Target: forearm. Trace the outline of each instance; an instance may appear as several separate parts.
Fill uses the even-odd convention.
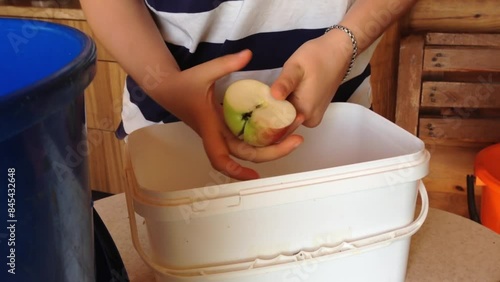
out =
[[[143,0],[81,0],[82,8],[91,27],[97,38],[112,55],[127,73],[155,100],[159,100],[160,104],[165,104],[162,86],[169,75],[179,72],[179,68],[174,59],[166,47],[165,43],[148,10]]]
[[[357,0],[348,12],[342,21],[341,24],[351,29],[356,36],[358,43],[358,47],[361,51],[369,47],[391,24],[397,20],[412,7],[416,0]]]
[[[352,31],[356,38],[358,46],[358,53],[360,53],[370,46],[376,39],[380,37],[387,28],[409,10],[417,0],[357,0],[348,11],[344,18],[339,24],[348,28]],[[338,30],[327,35],[332,41],[339,42],[345,42],[346,46],[346,53],[352,52],[352,45],[348,37]]]

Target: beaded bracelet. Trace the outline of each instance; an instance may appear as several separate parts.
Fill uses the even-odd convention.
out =
[[[358,48],[356,39],[352,31],[344,26],[340,25],[335,25],[328,27],[325,32],[325,34],[330,31],[334,29],[338,29],[341,30],[347,34],[350,38],[352,43],[353,51],[351,59],[348,70],[347,70],[345,75],[343,79],[344,82],[346,78],[347,78],[351,71],[353,67],[357,54]]]

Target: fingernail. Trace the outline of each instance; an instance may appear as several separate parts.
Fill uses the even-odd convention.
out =
[[[246,54],[245,53],[249,50],[247,49],[245,49],[237,53],[238,56],[242,56]]]

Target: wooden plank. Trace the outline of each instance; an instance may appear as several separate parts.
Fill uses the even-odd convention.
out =
[[[429,173],[424,179],[425,184],[428,191],[443,192],[447,193],[464,194],[466,186],[466,175],[474,173],[474,161],[477,153],[487,145],[482,146],[478,145],[466,147],[467,146],[450,146],[443,144],[432,143],[426,142],[426,148],[431,155],[429,166]]]
[[[415,135],[417,134],[421,89],[422,66],[423,62],[424,40],[423,36],[415,35],[411,35],[401,40],[400,55],[399,59],[400,63],[398,73],[398,80],[396,104],[396,111],[395,120],[396,124]]]
[[[88,129],[88,142],[89,158],[90,180],[90,187],[93,190],[115,194],[124,192],[125,178],[125,174],[123,168],[123,163],[122,154],[124,142],[116,138],[113,132],[109,132],[93,129]]]
[[[426,36],[426,45],[439,45],[462,46],[476,46],[487,47],[500,48],[500,34],[481,34],[459,33],[428,33]]]
[[[492,109],[486,108],[475,108],[453,107],[445,107],[443,108],[439,108],[439,114],[440,118],[452,118],[456,117],[467,118],[483,119],[485,118],[496,119],[500,119],[500,110],[497,108]],[[432,108],[421,108],[421,113],[420,113],[422,117],[430,117],[437,116],[434,114],[424,115],[423,112],[428,109],[434,109]]]
[[[122,100],[123,90],[126,74],[117,63],[109,62],[105,62],[97,61],[97,73],[93,81],[85,90],[85,97],[87,120],[87,127],[92,128],[110,131],[115,131],[121,120]]]
[[[444,210],[467,217],[468,217],[467,199],[466,186],[467,188],[466,177],[469,174],[474,174],[474,161],[476,156],[479,151],[488,145],[476,145],[467,147],[457,146],[449,146],[438,144],[432,144],[426,143],[426,149],[430,152],[431,156],[429,167],[429,174],[423,180],[425,186],[429,195],[431,207]],[[476,189],[476,206],[480,208],[481,189]]]
[[[424,107],[453,107],[476,108],[496,108],[500,109],[500,84],[480,83],[445,82],[428,81],[423,83],[422,89],[421,106]]]
[[[422,74],[422,80],[427,81],[455,81],[459,82],[480,83],[500,83],[500,72],[495,72],[473,71],[466,72],[428,72]]]
[[[498,0],[442,0],[438,1],[432,0],[418,0],[408,14],[406,29],[410,32],[420,32],[424,31],[443,32],[500,32],[500,12]]]
[[[500,142],[500,119],[471,119],[455,116],[456,117],[440,118],[420,118],[419,137],[423,140],[429,143],[446,143],[446,140],[455,140],[469,142]]]
[[[400,37],[399,28],[399,24],[396,22],[385,32],[375,51],[370,63],[371,67],[371,87],[373,100],[372,104],[374,111],[383,116],[387,119],[393,121],[395,120],[396,95],[397,89],[397,77],[399,57],[399,43]]]
[[[5,6],[1,6],[0,12],[0,16],[13,17],[29,18],[44,19],[62,19],[81,20],[85,20],[84,12],[80,9],[71,7],[57,8],[47,8],[27,6],[21,6],[7,5]],[[73,2],[79,3],[77,0]]]
[[[424,56],[423,69],[423,73],[434,72],[482,72],[486,73],[493,72],[500,72],[500,60],[496,59],[500,57],[500,49],[484,48],[478,48],[456,47],[455,48],[447,47],[439,48],[435,47],[425,48]]]

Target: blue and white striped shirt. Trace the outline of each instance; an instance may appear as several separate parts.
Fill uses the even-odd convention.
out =
[[[257,79],[270,85],[278,76],[285,61],[305,42],[323,35],[326,28],[341,21],[354,0],[199,0],[145,0],[159,28],[168,48],[182,71],[188,68],[227,54],[235,53],[244,49],[250,49],[253,53],[252,59],[246,67],[217,81],[215,85],[215,96],[222,101],[222,95],[230,83],[243,78]],[[127,77],[123,100],[122,122],[117,131],[117,137],[122,138],[136,129],[156,123],[177,121],[177,118],[165,110],[145,94],[133,79]],[[350,76],[351,80],[343,84],[335,96],[337,101],[346,101],[354,90],[369,76],[368,64],[375,46],[374,45],[359,56]]]

